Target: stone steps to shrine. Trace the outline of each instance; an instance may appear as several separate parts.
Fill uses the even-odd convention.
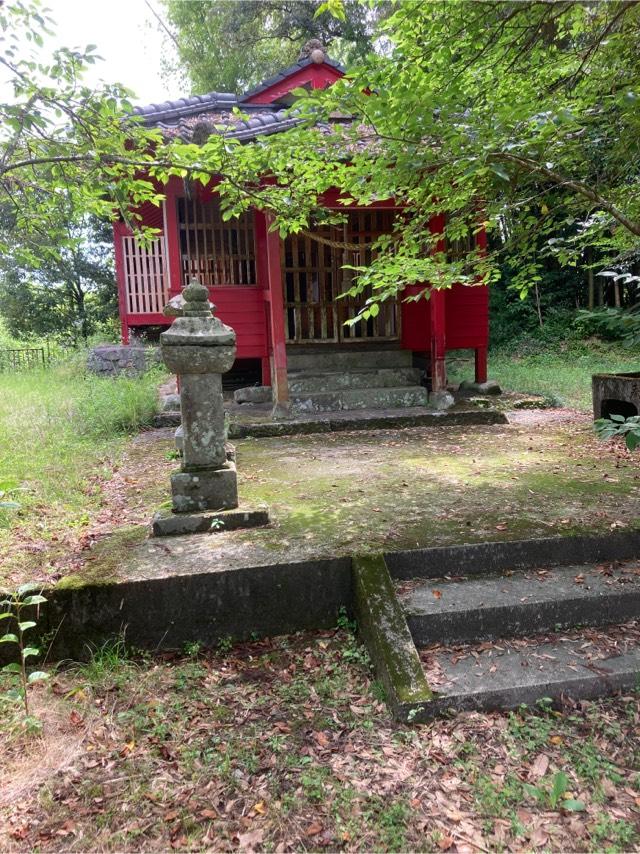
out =
[[[631,531],[609,535],[543,538],[535,540],[439,547],[353,558],[356,618],[396,719],[415,723],[455,711],[511,709],[548,700],[557,704],[640,690],[640,531]]]
[[[305,413],[356,410],[409,408],[428,405],[428,392],[420,383],[421,377],[420,371],[412,366],[412,355],[410,351],[388,349],[374,350],[362,349],[298,351],[288,352],[289,392],[292,412]]]
[[[288,377],[290,395],[295,396],[340,391],[346,389],[393,388],[402,388],[420,385],[420,369],[409,367],[397,367],[395,368],[368,368],[355,370],[324,372],[314,372],[308,371],[289,372]]]
[[[413,364],[413,356],[411,351],[398,349],[325,349],[318,347],[306,349],[287,348],[287,366],[290,373],[303,371],[315,374],[351,370],[395,368],[411,368]]]
[[[420,650],[420,656],[428,683],[435,694],[427,717],[450,711],[515,709],[523,705],[534,707],[539,703],[587,700],[623,692],[631,693],[640,687],[640,628],[636,621],[601,630],[587,629],[561,634],[532,636],[516,641],[494,641],[456,647],[444,646]]]
[[[577,626],[600,626],[623,622],[640,617],[640,560],[621,563],[607,563],[599,565],[572,565],[553,568],[508,572],[499,576],[431,579],[421,581],[400,596],[409,628],[417,645],[461,643],[555,631]]]
[[[426,389],[418,385],[398,388],[352,388],[301,395],[291,395],[290,400],[292,411],[298,413],[331,412],[346,410],[381,410],[410,408],[428,405],[428,394]]]
[[[427,681],[435,696],[430,714],[453,710],[516,708],[521,704],[532,705],[547,698],[556,701],[562,698],[585,699],[640,687],[640,592],[640,560],[503,571],[501,575],[434,578],[399,583],[398,596],[410,632],[422,660]]]

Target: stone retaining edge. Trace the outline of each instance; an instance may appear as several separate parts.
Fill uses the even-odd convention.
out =
[[[395,719],[406,722],[411,720],[412,710],[431,700],[433,695],[427,683],[419,656],[383,556],[379,554],[353,557],[352,563],[355,613],[359,632],[367,647],[378,677],[384,686],[388,704]]]
[[[504,412],[486,410],[466,410],[458,412],[443,412],[422,413],[414,415],[383,415],[366,418],[351,417],[345,418],[319,417],[312,420],[271,422],[252,424],[242,424],[232,423],[229,428],[229,439],[256,438],[269,438],[283,436],[336,432],[373,430],[397,428],[401,429],[422,426],[438,427],[447,426],[474,426],[507,424],[508,420]],[[153,423],[155,428],[176,427],[180,424],[180,414],[169,411],[155,416]]]

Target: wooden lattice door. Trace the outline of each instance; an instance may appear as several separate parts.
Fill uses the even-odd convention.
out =
[[[393,211],[350,211],[348,224],[343,228],[317,228],[314,233],[333,242],[363,245],[360,251],[349,250],[317,241],[306,235],[291,235],[282,242],[282,269],[285,312],[286,340],[291,343],[337,342],[372,340],[393,340],[399,337],[397,302],[382,303],[378,316],[351,326],[344,326],[345,320],[355,317],[367,298],[367,294],[337,299],[338,295],[348,290],[352,283],[352,273],[341,268],[346,264],[361,266],[371,263],[373,257],[370,245],[376,237],[391,230],[393,223]]]
[[[343,341],[383,340],[393,340],[399,338],[399,316],[397,301],[389,300],[380,304],[378,316],[345,327],[345,321],[356,316],[364,305],[369,294],[363,293],[355,297],[345,297],[337,300],[339,330]],[[344,260],[339,261],[341,265],[346,263],[358,267],[370,265],[374,257],[370,244],[381,235],[393,231],[394,212],[389,210],[366,210],[364,211],[350,211],[348,225],[342,231],[342,237],[345,243],[361,245],[359,251],[349,250],[343,254]],[[348,291],[351,285],[350,270],[341,270],[341,292]]]

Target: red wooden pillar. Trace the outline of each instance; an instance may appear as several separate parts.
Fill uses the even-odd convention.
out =
[[[447,385],[446,362],[446,291],[433,288],[430,294],[430,307],[431,327],[430,331],[431,343],[431,380],[432,392],[437,392],[445,390]],[[445,222],[443,214],[432,218],[429,224],[430,232],[439,235],[443,235]],[[438,240],[436,247],[437,253],[446,251],[444,236]]]
[[[177,210],[177,179],[172,178],[165,188],[164,219],[165,244],[168,257],[169,293],[170,298],[182,292],[182,270],[179,228]]]
[[[475,348],[475,383],[483,383],[487,381],[487,373],[488,351],[486,347]]]
[[[488,349],[486,345],[475,349],[475,383],[483,383],[487,381],[487,375]],[[487,236],[485,227],[483,225],[476,237],[476,244],[481,254],[485,256],[487,245]]]
[[[129,344],[128,308],[126,275],[122,237],[130,232],[124,223],[117,221],[113,225],[115,271],[118,290],[118,294],[119,312],[121,324],[121,340],[124,345]]]
[[[280,247],[280,238],[278,232],[269,230],[272,220],[269,215],[256,211],[256,217],[263,216],[265,227],[265,266],[267,289],[265,295],[268,301],[270,338],[272,352],[270,376],[274,403],[274,414],[287,413],[289,405],[289,396],[287,366],[286,341]]]
[[[445,298],[446,294],[444,290],[433,289],[430,296],[431,308],[431,378],[432,392],[438,392],[446,389],[447,383],[446,365]]]

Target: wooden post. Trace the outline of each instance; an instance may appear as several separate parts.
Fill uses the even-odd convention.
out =
[[[179,228],[177,212],[177,196],[176,179],[172,178],[165,187],[164,216],[164,235],[167,254],[167,261],[169,285],[169,294],[170,298],[182,292],[182,265]]]
[[[267,297],[269,305],[269,322],[272,353],[271,382],[273,391],[274,409],[274,415],[287,413],[289,408],[289,396],[287,366],[286,341],[280,248],[280,238],[277,232],[269,230],[272,220],[270,216],[256,211],[256,216],[263,215],[266,228],[265,244],[266,252]]]
[[[475,383],[483,383],[487,381],[488,367],[488,346],[475,348]],[[487,236],[486,229],[483,225],[476,235],[476,245],[482,256],[485,256],[487,251]],[[482,217],[484,219],[484,211],[480,210]]]
[[[431,345],[431,389],[432,393],[446,390],[447,381],[446,368],[446,313],[445,304],[446,292],[442,290],[432,288],[430,298],[430,307],[431,327],[430,331]],[[429,224],[430,231],[434,234],[440,235],[435,251],[439,253],[446,253],[446,242],[444,236],[445,219],[443,214],[432,218]]]
[[[447,385],[446,360],[445,298],[446,294],[443,290],[432,289],[430,298],[431,306],[431,376],[432,392],[437,392],[445,390]]]
[[[123,344],[129,344],[129,329],[127,317],[128,313],[127,281],[124,258],[123,247],[123,236],[129,232],[124,223],[118,221],[113,223],[115,272],[118,289],[119,312],[121,324],[121,339]]]
[[[475,348],[475,383],[483,383],[487,381],[487,370],[488,352],[487,347]]]

